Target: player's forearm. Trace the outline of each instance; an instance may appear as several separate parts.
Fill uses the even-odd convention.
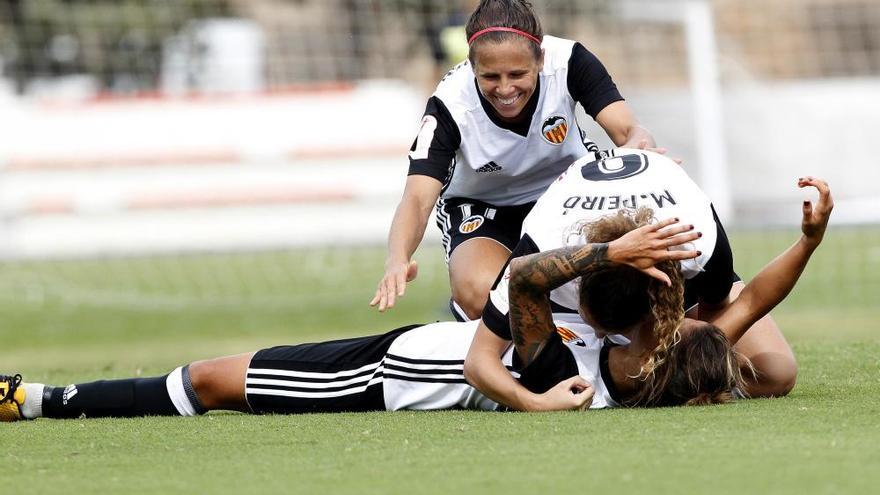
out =
[[[509,408],[522,411],[536,410],[535,406],[537,396],[519,383],[509,372],[498,357],[488,352],[476,351],[468,354],[464,367],[464,375],[467,381],[480,392],[492,400]]]
[[[644,142],[647,148],[656,148],[656,142],[653,136],[647,129],[636,123],[632,123],[626,131],[625,137],[619,143],[615,142],[618,146],[634,148],[640,147],[640,144]]]
[[[650,132],[640,125],[633,112],[624,101],[617,101],[607,106],[596,116],[596,120],[605,131],[616,146],[636,148],[644,141],[649,149],[656,146],[656,142]]]
[[[539,352],[548,337],[555,329],[548,297],[549,292],[589,270],[598,268],[608,263],[606,258],[607,244],[588,244],[584,246],[563,248],[518,258],[511,261],[509,288],[511,334],[516,348],[516,352],[526,365],[532,362]]]
[[[531,392],[514,379],[503,363],[502,358],[509,348],[511,342],[496,335],[481,321],[478,326],[464,363],[464,375],[468,382],[483,394],[496,402],[517,410],[535,410],[536,395]]]
[[[802,237],[782,254],[768,264],[744,289],[743,293],[748,292],[753,311],[759,318],[768,312],[786,297],[793,288],[804,270],[816,246],[810,244],[806,239]]]
[[[716,323],[725,332],[732,343],[736,343],[750,326],[767,314],[791,292],[807,264],[817,245],[803,237],[769,263],[748,283],[732,304],[730,310],[723,312]]]
[[[552,290],[570,281],[588,271],[598,269],[610,263],[607,258],[608,244],[604,243],[594,243],[581,246],[566,247],[512,259],[510,263],[510,273],[509,290],[511,294],[547,294]]]
[[[404,263],[410,260],[423,238],[432,207],[432,203],[427,206],[422,202],[412,197],[404,196],[399,204],[392,221],[388,239],[388,255],[387,262],[391,263],[396,262]]]

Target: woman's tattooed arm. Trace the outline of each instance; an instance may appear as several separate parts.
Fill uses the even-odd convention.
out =
[[[550,291],[576,278],[588,270],[594,270],[608,264],[607,253],[608,245],[603,242],[581,246],[563,248],[513,259],[510,265],[509,295],[510,307],[509,315],[513,340],[518,354],[526,365],[532,362],[542,348],[547,339],[555,330],[549,299]]]
[[[658,261],[691,259],[699,256],[700,252],[696,250],[669,249],[687,244],[699,238],[702,234],[693,231],[693,225],[675,225],[679,219],[675,218],[639,227],[608,243],[598,243],[559,249],[513,259],[510,264],[511,274],[509,286],[510,317],[511,331],[518,355],[527,365],[532,361],[555,330],[549,300],[549,292],[589,270],[597,270],[611,263],[619,263],[631,266],[666,284],[671,284],[668,276],[654,266]]]

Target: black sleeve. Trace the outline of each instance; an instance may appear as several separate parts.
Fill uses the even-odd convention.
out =
[[[574,357],[555,331],[549,338],[545,345],[533,362],[521,370],[520,383],[531,392],[540,394],[545,392],[560,382],[578,374],[578,368]],[[522,368],[516,353],[514,353],[514,369]]]
[[[425,112],[425,118],[430,116],[436,119],[437,125],[433,132],[425,132],[425,122],[424,118],[422,128],[413,143],[410,150],[410,163],[408,175],[425,175],[435,178],[441,182],[445,182],[456,153],[460,146],[461,136],[458,127],[449,111],[440,99],[432,96],[428,101]],[[417,149],[423,149],[427,146],[427,154],[421,153],[415,154]],[[420,142],[420,140],[431,140],[428,142]]]
[[[586,112],[594,119],[607,106],[612,103],[623,99],[611,77],[602,63],[580,43],[575,43],[569,63],[567,83],[569,92],[576,101],[581,104]]]
[[[495,335],[506,340],[512,340],[509,318],[509,306],[505,304],[496,305],[493,301],[493,293],[497,294],[499,299],[508,302],[508,283],[507,276],[510,261],[514,258],[539,252],[538,247],[527,233],[520,240],[512,252],[495,281],[490,292],[490,296],[482,312],[482,321]],[[498,295],[498,291],[504,292]]]
[[[484,308],[482,315],[482,320],[489,330],[499,337],[505,340],[511,341],[512,337],[508,314],[500,310],[494,305],[490,299]]]
[[[704,267],[704,271],[692,278],[685,281],[685,310],[701,302],[712,304],[717,304],[723,301],[729,294],[733,283],[740,280],[733,268],[733,256],[727,235],[712,205],[712,212],[716,225],[717,239],[711,258]]]

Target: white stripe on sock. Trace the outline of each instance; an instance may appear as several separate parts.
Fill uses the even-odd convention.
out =
[[[178,367],[167,376],[166,381],[166,389],[173,404],[181,416],[193,416],[197,415],[195,408],[190,401],[187,395],[183,384],[182,367]]]

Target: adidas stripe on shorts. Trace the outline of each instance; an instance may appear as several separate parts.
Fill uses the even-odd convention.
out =
[[[463,365],[478,322],[443,322],[426,325],[403,327],[381,335],[325,342],[275,347],[258,351],[252,359],[246,376],[246,397],[253,412],[286,414],[317,412],[369,411],[410,409],[431,410],[457,408],[494,410],[499,406],[466,383],[463,373]],[[510,352],[505,357],[505,364],[510,366]]]

